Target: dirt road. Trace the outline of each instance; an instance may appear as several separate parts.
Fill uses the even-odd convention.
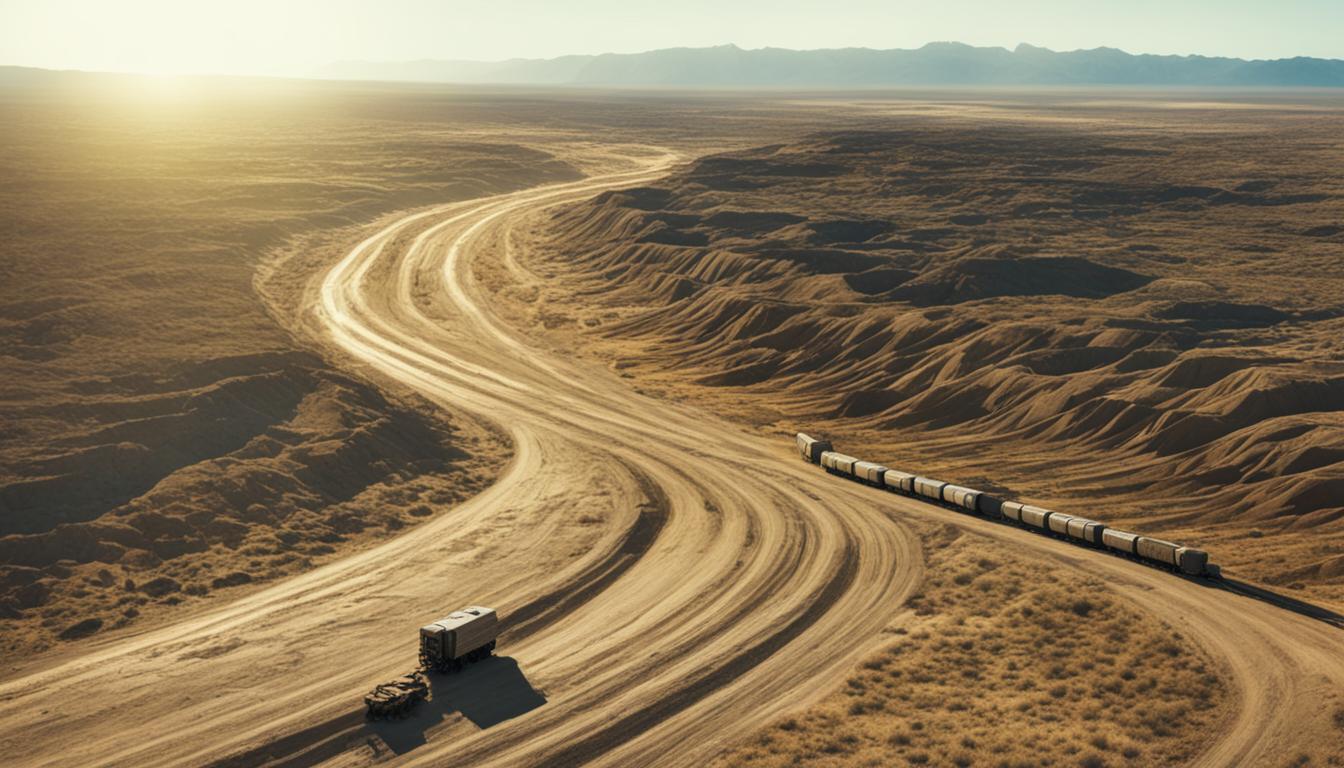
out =
[[[874,648],[922,576],[921,545],[902,520],[949,522],[1038,556],[1054,567],[1086,568],[1229,663],[1239,700],[1235,716],[1200,765],[1246,765],[1290,756],[1297,740],[1331,732],[1321,697],[1344,684],[1344,633],[1336,626],[1251,598],[1049,539],[836,480],[797,459],[786,436],[756,436],[698,412],[641,396],[613,372],[560,359],[512,330],[470,275],[473,258],[501,258],[526,280],[509,253],[509,226],[535,210],[657,177],[677,159],[668,154],[625,171],[413,214],[368,237],[312,285],[313,329],[362,369],[500,424],[517,448],[491,489],[457,509],[381,545],[164,628],[89,645],[87,651],[0,684],[0,746],[14,765],[361,764],[391,756],[408,765],[695,765],[769,719],[827,692],[856,660]],[[498,607],[508,623],[496,658],[434,685],[434,700],[410,720],[366,725],[355,710],[368,687],[414,666],[415,628],[468,601]]]

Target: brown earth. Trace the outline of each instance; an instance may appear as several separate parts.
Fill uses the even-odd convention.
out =
[[[0,203],[5,255],[0,291],[0,408],[0,649],[19,654],[127,624],[164,608],[294,573],[436,514],[480,490],[508,448],[492,431],[400,395],[390,397],[306,352],[275,322],[252,285],[264,255],[300,237],[308,248],[328,248],[354,226],[393,210],[576,177],[579,171],[547,152],[483,128],[511,108],[439,94],[218,81],[170,93],[141,78],[53,76],[50,82],[4,89],[0,145]],[[512,108],[523,123],[536,108],[522,103]]]
[[[485,487],[510,451],[495,427],[454,414],[384,380],[384,391],[334,368],[296,337],[303,288],[316,270],[383,215],[593,174],[631,136],[696,144],[743,131],[743,120],[759,109],[732,99],[506,93],[407,86],[214,79],[184,80],[5,69],[0,81],[0,229],[5,235],[0,295],[0,647],[18,657],[174,612],[170,609],[300,572],[439,514]],[[815,126],[807,111],[774,107],[778,133],[799,121]],[[703,135],[686,138],[681,114],[698,110]]]
[[[1344,159],[1344,114],[1318,103],[1298,110],[1058,107],[1029,116],[1005,107],[995,119],[970,119],[953,107],[944,118],[904,116],[886,130],[821,133],[795,142],[706,157],[657,185],[607,193],[538,225],[553,240],[531,264],[552,282],[530,308],[534,324],[552,329],[559,343],[589,349],[650,391],[694,400],[767,429],[823,431],[848,453],[1202,545],[1233,574],[1342,604],[1344,593],[1344,185],[1335,171]]]
[[[987,759],[1005,744],[972,718],[1007,712],[1030,723],[1036,754],[1063,765],[1180,759],[1207,767],[1279,757],[1337,763],[1341,669],[1335,626],[1316,617],[1002,525],[836,480],[798,461],[781,429],[821,423],[862,451],[894,449],[976,483],[992,475],[983,446],[892,441],[889,407],[845,415],[844,392],[890,385],[861,354],[836,368],[815,332],[776,345],[819,358],[768,392],[742,369],[743,352],[792,305],[822,306],[826,328],[858,334],[850,323],[924,311],[955,335],[957,311],[1011,301],[1088,307],[1098,318],[1127,317],[1125,295],[1153,289],[1148,256],[1120,263],[1090,252],[1040,260],[1004,290],[1003,256],[980,245],[893,235],[866,179],[848,197],[831,188],[883,156],[880,145],[847,157],[843,137],[928,134],[932,143],[972,129],[1020,136],[1026,155],[1072,131],[1161,144],[1172,126],[1203,130],[1212,115],[1173,101],[1096,105],[1077,98],[885,97],[840,103],[788,97],[506,93],[378,86],[267,84],[269,97],[226,91],[200,104],[131,117],[135,139],[208,136],[221,124],[242,129],[255,144],[297,125],[271,157],[304,156],[316,164],[266,172],[376,191],[346,221],[306,219],[256,250],[237,247],[230,291],[182,274],[139,297],[136,332],[100,343],[92,325],[50,360],[32,364],[34,400],[75,401],[66,380],[156,362],[130,393],[96,392],[94,416],[78,422],[66,413],[14,448],[15,467],[104,445],[150,458],[169,473],[97,516],[34,534],[57,550],[86,539],[97,553],[136,563],[134,599],[147,600],[133,631],[107,632],[73,614],[42,628],[31,611],[2,625],[17,647],[98,632],[41,654],[19,653],[0,680],[0,749],[18,764],[483,764],[703,765],[712,758],[863,763]],[[504,619],[499,657],[434,684],[432,699],[406,722],[364,723],[358,697],[414,663],[414,626],[468,601],[498,606]],[[107,605],[127,584],[76,596],[73,591],[107,565],[56,563],[40,570],[52,596],[42,611]],[[727,337],[656,320],[696,303],[719,334],[711,292],[746,298]],[[420,186],[397,175],[442,150],[446,159],[483,155]],[[705,167],[715,206],[702,212],[673,199]],[[654,289],[650,263],[690,255],[703,263]],[[937,247],[966,262],[972,290],[959,302],[960,279],[936,274]],[[259,562],[252,576],[297,572],[267,585],[231,587],[244,556]],[[954,227],[987,227],[992,201],[975,201]],[[246,221],[276,220],[289,194],[261,201]],[[535,252],[565,230],[582,258]],[[898,239],[931,243],[927,265],[906,261]],[[114,307],[121,293],[93,282],[82,296]],[[719,151],[663,182],[667,162]],[[784,198],[760,217],[738,195]],[[489,191],[578,178],[585,180],[486,198]],[[1022,371],[1052,370],[1024,342]],[[301,148],[332,129],[341,138],[307,156]],[[91,255],[64,285],[80,285],[99,265]],[[124,400],[145,403],[143,417],[101,407]],[[602,190],[654,185],[670,192],[618,192],[584,203]],[[165,202],[153,232],[186,214]],[[39,291],[45,272],[31,256],[25,277]],[[239,211],[210,235],[231,243]],[[156,162],[152,152],[129,161],[131,178]],[[147,610],[191,596],[192,611]],[[592,266],[614,253],[625,257],[601,275]],[[185,320],[154,314],[183,300]],[[226,167],[247,167],[245,140]],[[344,375],[298,348],[317,347]],[[1279,326],[1329,322],[1292,315]],[[1050,653],[1019,650],[1049,637]],[[489,177],[503,155],[514,172]]]

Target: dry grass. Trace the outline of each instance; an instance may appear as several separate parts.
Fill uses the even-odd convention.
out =
[[[534,301],[538,322],[657,394],[696,401],[772,432],[822,431],[849,452],[906,470],[972,484],[1204,546],[1233,574],[1329,600],[1344,601],[1344,314],[1339,259],[1344,242],[1344,189],[1337,173],[1344,111],[1338,101],[1305,114],[1296,110],[1175,111],[1118,105],[1043,107],[1028,120],[1002,109],[995,120],[951,116],[909,117],[864,131],[839,131],[704,159],[651,187],[611,193],[540,222],[536,266],[552,286]]]
[[[732,98],[674,99],[608,94],[544,94],[410,86],[209,79],[185,80],[5,71],[0,74],[0,228],[5,238],[0,274],[0,648],[13,659],[126,624],[143,625],[174,608],[293,573],[424,520],[483,487],[508,450],[495,435],[426,404],[381,393],[359,378],[338,373],[290,337],[297,291],[384,214],[596,173],[613,145],[717,142],[722,134],[759,136],[824,116],[789,107],[767,115]],[[271,270],[283,255],[290,267]]]
[[[1021,767],[1040,766],[1134,766],[1182,764],[1199,751],[1226,710],[1225,688],[1211,662],[1169,626],[1156,623],[1132,606],[1112,596],[1100,582],[1065,571],[1043,571],[1041,565],[1009,556],[999,547],[945,529],[930,540],[928,581],[891,632],[892,639],[883,651],[865,660],[837,691],[812,708],[787,717],[718,761],[719,765],[766,766],[891,766],[908,765]]]
[[[482,488],[508,449],[497,436],[417,402],[388,396],[304,351],[275,320],[252,286],[259,261],[296,239],[326,258],[382,213],[579,176],[573,167],[518,140],[481,137],[493,120],[537,121],[537,107],[431,93],[284,84],[198,83],[177,94],[135,91],[144,80],[71,76],[28,87],[0,87],[0,229],[5,233],[0,302],[0,647],[10,659],[167,613],[172,608],[297,572],[441,512]]]

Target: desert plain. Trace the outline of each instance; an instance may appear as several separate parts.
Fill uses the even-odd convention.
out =
[[[837,94],[575,91],[214,79],[186,80],[9,71],[0,85],[0,217],[5,235],[0,307],[0,749],[14,765],[1234,765],[1344,765],[1344,281],[1344,102],[1332,91],[922,91]],[[1024,530],[845,482],[799,460],[791,438],[799,430],[823,434],[854,455],[1208,549],[1224,580],[1192,579]],[[505,622],[496,657],[433,685],[432,698],[405,721],[365,722],[359,699],[371,686],[414,667],[416,628],[468,602],[496,606]]]

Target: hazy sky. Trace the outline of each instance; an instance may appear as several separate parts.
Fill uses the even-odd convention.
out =
[[[0,0],[0,64],[115,71],[300,75],[338,59],[405,60],[425,58],[495,60],[514,57],[549,57],[572,53],[633,52],[665,47],[737,44],[745,48],[772,46],[804,49],[836,47],[910,48],[941,40],[1010,47],[1024,41],[1058,50],[1110,46],[1138,53],[1193,53],[1274,59],[1296,55],[1344,58],[1344,0],[829,0],[823,3],[785,0],[439,0]]]

